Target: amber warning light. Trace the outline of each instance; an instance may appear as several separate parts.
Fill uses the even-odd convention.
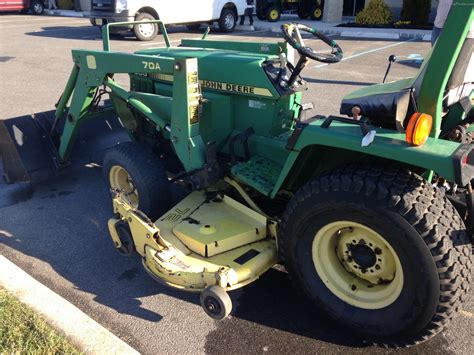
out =
[[[409,120],[406,131],[406,139],[407,143],[416,146],[424,145],[431,131],[432,127],[432,116],[427,114],[417,112],[412,115]]]

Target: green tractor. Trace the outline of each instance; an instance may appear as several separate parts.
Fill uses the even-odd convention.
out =
[[[27,124],[45,128],[39,116],[1,121],[0,130],[5,176],[8,181],[43,179],[39,165],[41,150],[55,152],[52,166],[65,167],[80,128],[86,120],[102,120],[114,114],[128,133],[129,140],[109,148],[103,161],[103,170],[112,195],[113,214],[107,225],[116,250],[125,255],[138,255],[148,273],[159,282],[187,291],[200,293],[202,307],[212,318],[221,319],[231,313],[232,303],[227,292],[250,284],[279,262],[284,265],[297,286],[319,309],[366,339],[400,345],[414,344],[429,339],[444,329],[467,297],[472,271],[472,235],[474,224],[473,82],[474,0],[455,1],[441,36],[415,77],[365,88],[343,98],[340,115],[304,117],[310,106],[302,101],[306,83],[300,75],[310,60],[337,64],[344,54],[337,43],[303,24],[286,24],[281,27],[285,41],[274,43],[230,42],[204,39],[184,39],[179,47],[171,47],[164,25],[157,20],[168,47],[144,49],[132,54],[109,50],[109,26],[103,28],[104,51],[72,50],[73,68],[68,83],[58,103],[49,136],[43,131],[35,137]],[[314,35],[330,47],[330,52],[316,52],[305,45],[301,31]],[[171,184],[183,185],[189,194],[172,205]],[[122,72],[130,75],[130,90],[120,86],[113,76]],[[300,56],[294,65],[287,58],[293,48]],[[112,106],[98,104],[104,94],[110,97]],[[35,157],[28,160],[28,148]]]
[[[259,20],[266,20],[270,22],[275,22],[279,20],[282,13],[285,12],[297,12],[300,19],[321,20],[323,15],[324,0],[258,0],[256,7],[256,14]]]

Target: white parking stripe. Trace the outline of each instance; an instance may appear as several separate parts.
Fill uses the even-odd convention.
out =
[[[376,48],[358,53],[352,55],[347,57],[345,57],[340,61],[344,61],[348,60],[362,56],[376,52],[390,48],[401,45],[406,43],[411,42],[416,40],[416,38],[412,38],[405,41],[395,43],[388,45],[382,47]],[[325,67],[329,65],[329,64],[324,63],[326,64],[321,64],[313,67],[317,69]]]
[[[459,313],[463,316],[467,317],[468,318],[474,318],[474,314],[470,312],[464,310],[460,310]]]

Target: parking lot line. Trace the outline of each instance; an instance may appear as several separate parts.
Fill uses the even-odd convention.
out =
[[[474,318],[474,314],[470,312],[464,310],[460,310],[459,313],[463,316],[469,318]]]
[[[353,54],[353,55],[346,57],[345,57],[340,61],[344,61],[366,55],[383,50],[401,45],[407,43],[412,42],[416,40],[416,38],[411,38],[413,39],[408,39],[408,40],[395,43],[381,47],[375,48],[361,52]],[[324,63],[326,64],[321,64],[313,67],[317,69],[325,67],[329,65],[329,64]]]

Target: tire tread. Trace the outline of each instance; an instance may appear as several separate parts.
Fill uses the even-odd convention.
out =
[[[467,297],[472,271],[472,256],[470,238],[462,220],[455,208],[441,192],[413,172],[403,169],[375,166],[360,166],[351,165],[325,173],[319,177],[312,180],[302,187],[294,196],[282,217],[280,228],[281,232],[278,241],[279,250],[282,260],[287,262],[291,277],[292,271],[291,260],[292,256],[287,249],[290,236],[285,231],[297,210],[298,205],[308,198],[313,197],[323,191],[347,191],[362,192],[369,198],[384,200],[395,211],[412,225],[423,239],[430,251],[436,264],[440,282],[440,295],[437,309],[431,321],[419,334],[408,339],[388,344],[392,346],[406,346],[420,343],[432,337],[442,331],[460,308],[462,303]]]

